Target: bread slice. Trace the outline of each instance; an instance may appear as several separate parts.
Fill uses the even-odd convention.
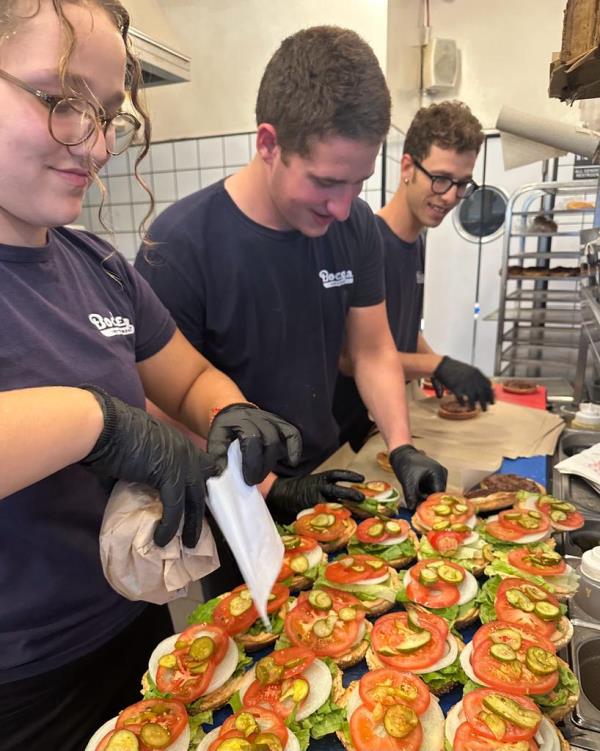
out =
[[[348,543],[354,535],[358,526],[355,520],[348,518],[343,520],[345,531],[339,538],[330,542],[319,542],[319,544],[325,552],[333,552],[345,548]]]
[[[368,621],[365,620],[365,633],[362,640],[357,644],[346,654],[339,657],[333,657],[331,658],[338,666],[342,671],[357,664],[365,657],[370,643],[370,634],[372,630],[372,624]]]
[[[478,406],[472,407],[467,404],[460,404],[455,397],[451,397],[442,401],[439,407],[438,413],[439,417],[450,420],[465,420],[474,418],[479,415],[481,410]]]
[[[272,644],[278,639],[279,635],[265,630],[257,634],[250,635],[244,632],[233,637],[235,641],[243,647],[246,652],[254,652]],[[286,601],[279,611],[279,616],[284,619],[288,611],[289,605]]]
[[[558,650],[564,648],[572,639],[574,632],[573,624],[568,617],[563,615],[559,621],[558,621],[556,633],[552,636],[551,640]]]
[[[555,723],[559,722],[569,715],[575,707],[579,699],[580,693],[579,687],[576,693],[569,696],[565,704],[558,707],[555,707],[548,711],[543,710],[545,715]],[[567,663],[559,657],[557,657],[559,664],[570,669]],[[535,700],[534,696],[530,697]]]
[[[366,661],[369,668],[371,670],[388,667],[378,656],[370,645],[366,653]],[[431,693],[437,696],[440,696],[445,694],[452,690],[459,682],[450,679],[446,684],[434,690],[430,689]],[[458,653],[460,654],[464,648],[464,643],[461,638],[449,632],[449,638],[455,639],[458,649]],[[420,675],[417,677],[424,677]]]

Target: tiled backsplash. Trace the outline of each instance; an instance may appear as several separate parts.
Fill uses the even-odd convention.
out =
[[[405,135],[397,128],[392,125],[386,141],[385,162],[386,167],[385,176],[385,203],[389,201],[397,189],[400,178],[400,165]]]
[[[173,202],[236,171],[249,161],[254,152],[255,133],[154,143],[141,165],[140,172],[153,191],[156,203],[155,212],[156,216]],[[82,214],[77,222],[112,243],[130,260],[134,259],[139,243],[138,227],[149,207],[149,198],[134,177],[134,163],[137,150],[133,149],[124,154],[111,159],[101,175],[108,192],[104,213],[106,223],[113,229],[113,234],[107,234],[97,216],[102,194],[93,184],[87,193]],[[375,211],[382,206],[382,158],[379,154],[373,176],[365,183],[361,195]],[[394,133],[387,161],[394,165],[399,165],[397,139]],[[395,173],[387,166],[388,185],[390,172]]]

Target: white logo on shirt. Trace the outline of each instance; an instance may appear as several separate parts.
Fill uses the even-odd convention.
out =
[[[318,275],[322,281],[323,285],[326,289],[355,283],[352,270],[346,270],[338,272],[329,272],[326,270],[321,270]]]
[[[108,337],[123,335],[129,335],[133,334],[135,330],[134,326],[127,317],[111,315],[107,317],[97,313],[93,313],[88,316],[90,321],[100,332],[103,336]]]

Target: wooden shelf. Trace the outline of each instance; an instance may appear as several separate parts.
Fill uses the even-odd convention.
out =
[[[600,98],[600,45],[589,51],[582,59],[565,62],[558,60],[552,62],[550,67],[549,97],[571,102],[575,100]]]

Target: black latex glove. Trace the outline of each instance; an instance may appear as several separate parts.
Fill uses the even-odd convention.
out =
[[[336,482],[364,483],[364,476],[355,472],[344,470],[330,470],[323,472],[295,478],[277,478],[266,498],[267,503],[272,511],[278,511],[287,515],[296,514],[303,509],[310,508],[319,503],[344,499],[359,503],[364,500],[364,494],[355,489],[337,485]]]
[[[389,461],[396,475],[402,486],[406,505],[409,510],[414,510],[417,504],[433,493],[445,491],[448,472],[443,466],[434,460],[421,454],[415,447],[409,444],[405,444],[394,449],[389,455]]]
[[[470,365],[453,359],[445,355],[435,370],[431,379],[432,385],[439,399],[442,395],[445,388],[452,392],[461,404],[467,402],[472,408],[479,403],[485,412],[488,404],[493,404],[495,399],[491,381],[478,369]]]
[[[274,414],[262,410],[252,404],[242,403],[229,405],[217,413],[211,425],[208,437],[207,451],[221,473],[227,465],[227,450],[234,440],[239,439],[242,456],[242,469],[245,482],[249,485],[258,485],[279,462],[295,467],[301,459],[302,441],[299,431],[293,426]]]
[[[108,394],[98,387],[86,385],[81,387],[91,392],[100,404],[104,417],[104,427],[92,451],[81,462],[97,475],[147,484],[158,491],[163,508],[163,515],[154,532],[154,542],[162,548],[175,536],[183,515],[182,543],[188,547],[195,547],[201,533],[206,493],[206,479],[215,474],[217,469],[210,457],[195,446],[179,431],[162,422]]]

